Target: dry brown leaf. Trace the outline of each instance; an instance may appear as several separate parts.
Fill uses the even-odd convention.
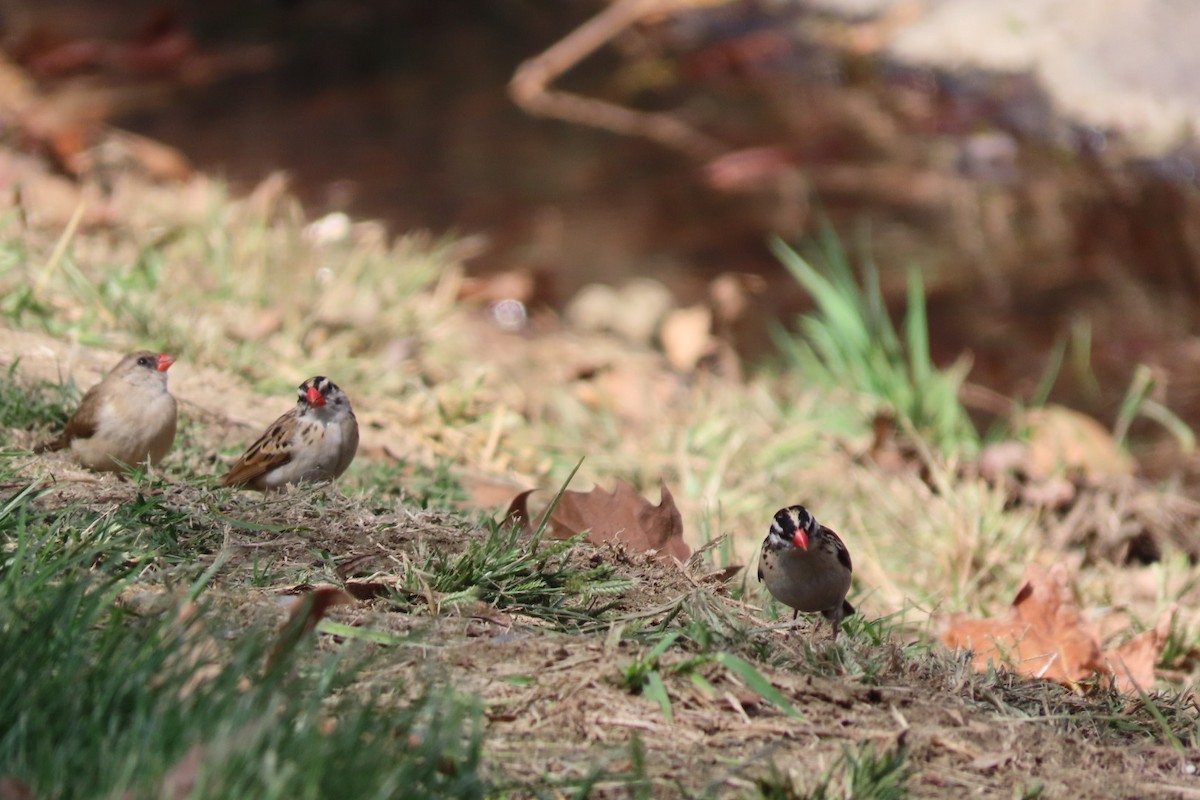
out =
[[[505,513],[503,525],[519,525],[527,532],[533,532],[533,523],[528,508],[528,500],[536,489],[530,489],[522,492],[514,497]]]
[[[1171,628],[1176,607],[1170,607],[1154,629],[1134,637],[1117,648],[1102,652],[1096,628],[1085,620],[1073,600],[1066,566],[1060,563],[1047,570],[1031,564],[1006,618],[978,619],[955,619],[941,636],[947,647],[970,650],[976,670],[985,671],[990,664],[1007,665],[1022,674],[1072,685],[1098,674],[1113,675],[1121,692],[1132,693],[1149,688],[1155,680],[1155,666]]]
[[[1155,668],[1171,630],[1177,608],[1177,604],[1171,604],[1163,614],[1155,627],[1132,638],[1117,647],[1104,652],[1104,659],[1122,692],[1133,694],[1151,689],[1155,680]]]
[[[1042,408],[1029,410],[1014,420],[1014,426],[1028,431],[1029,440],[1028,461],[1024,466],[1030,478],[1036,481],[1068,474],[1081,474],[1091,482],[1107,478],[1127,477],[1133,473],[1133,461],[1103,426],[1090,416],[1063,407],[1050,405]]]
[[[958,619],[942,635],[943,642],[950,648],[971,650],[976,670],[985,671],[989,663],[1006,664],[1022,674],[1072,684],[1099,672],[1107,672],[1095,633],[1083,618],[1072,598],[1065,566],[1057,564],[1047,570],[1033,564],[1027,568],[1025,581],[1019,590],[1006,618],[978,619]]]
[[[618,480],[612,494],[597,486],[590,492],[565,491],[550,517],[548,533],[555,538],[565,539],[587,530],[587,541],[593,544],[620,542],[637,551],[654,550],[658,559],[668,562],[672,559],[686,560],[691,552],[683,537],[682,517],[666,484],[661,483],[661,500],[657,506],[651,504],[626,482]],[[527,530],[532,528],[532,517],[528,509],[528,499],[534,490],[529,490],[514,497],[506,514],[506,519],[523,525]]]

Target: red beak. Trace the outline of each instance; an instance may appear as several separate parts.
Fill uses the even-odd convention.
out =
[[[809,539],[806,533],[803,529],[798,529],[794,537],[793,544],[797,547],[806,551],[808,550]]]
[[[157,362],[157,370],[166,372],[175,361],[175,357],[165,354],[159,354]]]
[[[315,407],[319,407],[326,404],[326,399],[316,387],[308,387],[306,394],[306,399],[310,406]]]

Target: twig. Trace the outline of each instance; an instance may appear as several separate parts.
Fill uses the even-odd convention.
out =
[[[600,128],[620,134],[644,137],[703,161],[711,160],[728,150],[722,143],[669,114],[638,111],[615,104],[566,92],[550,90],[549,85],[557,78],[633,24],[651,15],[666,14],[693,5],[695,0],[617,0],[541,54],[520,64],[509,84],[509,95],[517,105],[532,115],[550,117]]]
[[[79,202],[76,207],[66,227],[56,243],[50,257],[38,275],[34,285],[33,294],[36,299],[43,300],[46,287],[50,279],[63,259],[69,246],[73,241],[83,218],[86,207],[85,203]]]

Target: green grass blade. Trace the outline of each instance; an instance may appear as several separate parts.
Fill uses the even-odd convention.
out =
[[[1060,374],[1066,351],[1067,340],[1060,338],[1056,342],[1049,355],[1046,363],[1030,401],[1030,408],[1039,408],[1044,406]]]
[[[848,349],[857,350],[865,349],[869,341],[869,330],[860,311],[844,292],[840,292],[834,284],[818,272],[800,255],[777,239],[772,247],[774,253],[793,276],[812,296],[818,308],[828,319],[830,326]]]
[[[649,652],[646,657],[646,661],[654,661],[661,657],[671,645],[672,645],[679,639],[682,634],[680,631],[671,631],[662,637]]]
[[[1130,425],[1140,412],[1148,396],[1153,389],[1155,382],[1152,371],[1144,364],[1139,364],[1136,369],[1120,405],[1114,428],[1113,434],[1118,443],[1124,446]]]
[[[282,533],[295,532],[300,529],[295,526],[290,526],[262,523],[253,522],[226,515],[219,512],[212,511],[213,518],[235,528],[252,532],[261,532]]]
[[[642,692],[645,697],[654,701],[658,704],[667,723],[673,723],[672,705],[659,671],[655,670],[649,673]]]
[[[542,539],[554,511],[568,487],[582,465],[584,458],[581,457],[558,490],[544,512],[534,533],[531,547],[535,552]]]
[[[747,685],[751,689],[768,702],[775,706],[788,716],[798,719],[804,719],[803,715],[756,669],[750,664],[732,653],[723,651],[715,654],[714,659],[723,666],[740,677]]]
[[[1150,399],[1145,399],[1142,403],[1140,411],[1142,415],[1156,422],[1168,431],[1175,438],[1181,449],[1186,454],[1192,454],[1196,448],[1196,437],[1194,432],[1186,422],[1164,405]]]
[[[928,325],[923,284],[920,272],[916,268],[908,270],[907,293],[906,340],[913,385],[920,386],[927,384],[934,370],[931,360],[928,333]]]

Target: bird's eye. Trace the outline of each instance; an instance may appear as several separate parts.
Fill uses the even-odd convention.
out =
[[[152,366],[151,359],[148,357],[143,356],[138,359],[137,364],[140,366],[148,367]]]

